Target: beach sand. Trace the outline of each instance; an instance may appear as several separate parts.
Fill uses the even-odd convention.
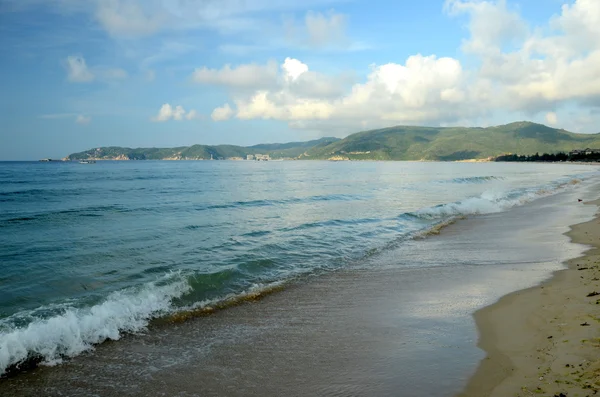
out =
[[[591,221],[573,226],[567,234],[574,242],[591,246],[584,256],[568,261],[568,269],[556,272],[550,280],[538,286],[507,295],[494,304],[476,312],[475,319],[480,333],[479,346],[488,353],[460,397],[554,396],[591,396],[596,394],[600,388],[600,296],[588,296],[600,291],[600,216]],[[599,205],[600,200],[588,204]]]

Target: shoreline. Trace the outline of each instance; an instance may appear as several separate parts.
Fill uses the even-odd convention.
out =
[[[456,397],[549,396],[594,396],[600,389],[600,317],[598,313],[599,296],[588,296],[600,291],[600,215],[598,211],[591,221],[573,225],[565,235],[571,238],[571,242],[590,246],[583,255],[565,262],[568,268],[554,272],[551,278],[536,286],[505,295],[496,302],[475,312],[474,317],[479,334],[478,346],[487,353],[463,391]],[[584,203],[600,206],[600,199]]]
[[[305,395],[357,395],[384,396],[397,395],[423,397],[456,395],[462,390],[484,353],[475,347],[477,336],[471,308],[490,304],[508,292],[534,285],[557,269],[564,260],[582,253],[584,248],[570,244],[564,234],[570,224],[590,219],[595,208],[576,203],[580,193],[564,192],[503,212],[472,217],[448,226],[441,235],[426,239],[417,239],[373,257],[371,262],[289,286],[284,291],[204,316],[157,326],[145,332],[129,335],[116,342],[101,343],[91,352],[80,355],[58,366],[23,372],[18,376],[0,381],[0,395],[22,397],[43,390],[46,396],[99,394],[104,396],[141,395],[297,395],[299,390]],[[423,260],[425,251],[430,257]]]

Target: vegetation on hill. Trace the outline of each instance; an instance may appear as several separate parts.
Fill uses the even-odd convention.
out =
[[[250,154],[269,154],[271,158],[296,158],[310,148],[329,144],[340,139],[327,137],[306,142],[294,142],[282,144],[264,144],[246,147],[231,145],[218,145],[214,146],[204,145],[194,145],[187,147],[165,148],[138,148],[134,149],[123,147],[102,147],[71,154],[65,158],[68,160],[100,159],[135,160],[162,160],[166,159],[181,160],[200,160],[215,159],[244,158]]]
[[[517,122],[510,124],[485,128],[445,127],[434,128],[427,127],[400,126],[356,133],[324,147],[315,147],[308,151],[308,158],[321,159],[334,158],[392,160],[438,160],[445,161],[493,158],[506,153],[567,152],[575,149],[600,148],[600,134],[577,134],[539,124],[528,122]]]
[[[88,159],[208,159],[243,158],[250,154],[269,154],[272,158],[378,160],[427,160],[450,161],[473,159],[492,159],[498,156],[513,153],[555,153],[587,148],[600,149],[600,134],[578,134],[530,122],[516,122],[510,124],[485,128],[399,126],[355,133],[343,139],[331,138],[324,138],[307,142],[294,142],[282,144],[263,144],[246,147],[227,145],[210,146],[198,145],[165,149],[153,148],[143,148],[135,149],[116,147],[105,147],[72,154],[66,158],[73,160]]]

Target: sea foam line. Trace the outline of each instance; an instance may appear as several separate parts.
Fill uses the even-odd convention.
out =
[[[442,219],[450,217],[495,213],[504,211],[517,206],[523,205],[540,198],[556,194],[570,187],[581,183],[581,179],[575,178],[568,181],[554,184],[533,189],[515,190],[507,192],[487,191],[478,196],[472,197],[459,201],[421,209],[409,214],[418,218],[429,220]]]

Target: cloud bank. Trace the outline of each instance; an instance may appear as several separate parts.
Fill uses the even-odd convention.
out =
[[[544,29],[529,26],[516,10],[510,9],[505,1],[447,0],[443,8],[451,18],[467,18],[469,36],[462,44],[461,51],[477,60],[476,67],[467,69],[457,58],[418,54],[407,57],[403,62],[372,65],[361,83],[315,72],[301,60],[289,57],[279,63],[227,65],[220,69],[197,68],[192,77],[194,83],[226,86],[230,93],[230,102],[213,110],[212,119],[217,122],[235,118],[243,120],[264,119],[286,121],[293,128],[326,128],[333,126],[375,126],[397,124],[448,124],[483,119],[499,112],[511,112],[532,117],[538,114],[552,124],[558,124],[557,111],[570,106],[583,105],[594,108],[600,108],[600,0],[578,0],[561,8],[559,13],[551,18]],[[344,19],[328,18],[321,14],[308,15],[312,40],[323,43],[330,32],[345,23]]]

